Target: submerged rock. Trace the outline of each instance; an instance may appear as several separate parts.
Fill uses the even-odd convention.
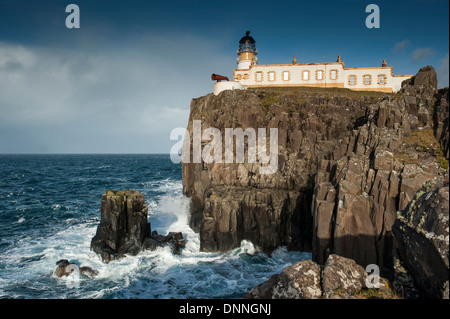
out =
[[[82,266],[81,268],[80,266],[80,273],[86,277],[90,278],[94,278],[95,277],[98,275],[98,271],[95,270],[91,268],[86,266]]]
[[[148,208],[143,194],[134,190],[127,190],[121,191],[108,190],[102,195],[101,212],[101,220],[96,233],[91,242],[91,249],[101,256],[102,260],[107,263],[126,254],[136,255],[141,251],[145,249],[155,249],[166,245],[170,245],[174,253],[180,254],[180,248],[184,247],[184,240],[181,233],[170,233],[166,236],[159,235],[154,232],[151,235],[151,226],[148,220]]]
[[[181,232],[170,232],[167,236],[159,235],[155,230],[150,237],[144,239],[143,245],[143,249],[154,250],[158,248],[166,245],[170,246],[174,254],[180,254],[180,249],[185,247],[185,241]]]
[[[66,268],[70,264],[68,260],[64,259],[63,259],[56,262],[56,267],[54,271],[54,274],[58,277],[66,276],[70,274],[72,272]]]
[[[57,260],[54,272],[54,273],[57,277],[61,277],[70,275],[72,272],[77,271],[82,275],[89,278],[93,278],[97,276],[98,275],[98,271],[91,268],[92,267],[84,266],[78,267],[78,265],[74,263],[70,263],[67,259],[62,259],[58,261]]]

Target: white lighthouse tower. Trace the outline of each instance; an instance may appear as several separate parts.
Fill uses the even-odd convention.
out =
[[[255,46],[255,40],[249,35],[251,31],[247,31],[245,36],[240,39],[239,44],[239,48],[237,52],[238,57],[237,60],[237,70],[249,70],[251,65],[257,65],[257,50]],[[217,95],[221,92],[227,90],[240,90],[248,88],[238,81],[229,81],[226,77],[220,76],[213,74],[212,79],[217,81],[214,87],[214,94]],[[221,81],[225,79],[227,81]],[[232,79],[236,80],[236,78]]]
[[[257,50],[255,46],[255,40],[249,35],[251,31],[247,31],[245,36],[240,39],[239,44],[239,48],[237,52],[238,57],[237,60],[237,69],[249,69],[250,65],[257,64]]]

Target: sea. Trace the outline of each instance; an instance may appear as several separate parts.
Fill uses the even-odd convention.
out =
[[[22,155],[0,155],[0,299],[224,299],[239,299],[253,287],[298,261],[312,258],[310,253],[289,251],[284,247],[279,247],[269,256],[259,251],[251,242],[243,241],[239,247],[224,253],[200,251],[200,236],[189,227],[189,214],[190,200],[182,194],[181,164],[173,164],[168,154],[70,154],[42,154]],[[149,210],[148,218],[152,229],[161,234],[172,232],[182,232],[186,240],[186,246],[179,255],[173,255],[169,247],[142,252],[135,256],[128,256],[106,264],[90,248],[90,243],[100,221],[101,196],[107,189],[121,190],[128,189],[137,190],[144,194]],[[94,278],[79,276],[58,277],[54,275],[55,263],[62,258],[81,266],[88,266],[98,271],[98,275]]]

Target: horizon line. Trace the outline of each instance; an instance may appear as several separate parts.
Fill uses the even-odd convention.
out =
[[[0,157],[2,155],[170,155],[170,153],[0,153]]]

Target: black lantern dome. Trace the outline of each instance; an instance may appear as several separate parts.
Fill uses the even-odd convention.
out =
[[[255,46],[255,42],[254,38],[249,35],[251,31],[247,31],[245,36],[241,38],[241,39],[239,42],[239,48],[237,53],[238,55],[244,52],[251,52],[255,54],[257,54],[257,50]]]

